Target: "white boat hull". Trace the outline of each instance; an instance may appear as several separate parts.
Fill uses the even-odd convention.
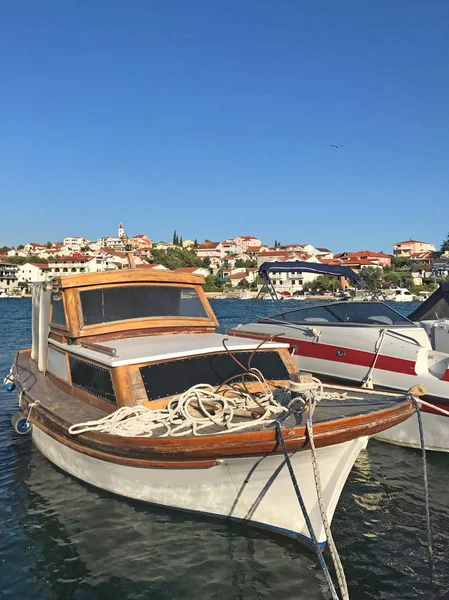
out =
[[[214,467],[194,469],[137,467],[107,462],[78,452],[62,444],[46,434],[36,426],[32,426],[32,437],[35,444],[45,457],[64,471],[85,482],[118,495],[158,505],[246,522],[296,538],[307,543],[311,541],[283,455],[272,455],[223,459]],[[340,495],[349,473],[360,451],[367,445],[368,437],[361,438],[317,450],[327,517],[331,521]],[[324,547],[326,539],[317,501],[310,450],[291,454],[291,459],[301,492],[319,544]]]
[[[437,403],[449,410],[449,354],[432,350],[425,330],[418,327],[391,330],[383,342],[377,358],[376,347],[379,341],[382,329],[377,327],[334,327],[320,324],[315,327],[320,336],[313,337],[311,328],[256,323],[244,326],[246,331],[253,332],[275,334],[278,341],[287,341],[294,349],[294,360],[301,371],[310,372],[325,380],[336,380],[340,383],[361,387],[369,376],[372,389],[407,392],[414,384],[423,384],[426,388],[428,397],[438,399]],[[426,449],[430,450],[449,451],[449,417],[442,415],[432,415],[423,412]],[[383,440],[412,447],[420,447],[418,432],[413,418],[376,437]]]
[[[444,416],[421,412],[424,436],[425,448],[429,450],[444,452],[449,452],[449,418]],[[376,435],[375,439],[403,446],[415,448],[421,448],[421,444],[419,434],[418,421],[416,415],[395,426]]]

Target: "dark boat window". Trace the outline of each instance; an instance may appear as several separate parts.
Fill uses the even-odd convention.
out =
[[[69,360],[72,381],[72,385],[86,391],[115,405],[117,405],[115,394],[110,371],[106,369],[71,356],[70,355]]]
[[[66,327],[66,321],[65,317],[63,301],[61,297],[53,296],[52,303],[52,312],[51,323],[56,325],[60,325]]]
[[[157,286],[143,285],[141,286],[129,286],[111,287],[81,291],[80,296],[84,325],[89,325],[140,318],[157,317],[193,317],[208,318],[197,292],[194,288],[170,286]]]
[[[291,311],[270,317],[266,320],[281,320],[290,323],[312,323],[335,322],[341,322],[341,320],[329,312],[326,307],[318,306]]]
[[[305,308],[292,311],[270,317],[265,320],[270,320],[283,321],[297,324],[304,323],[340,323],[370,325],[413,325],[409,320],[388,306],[380,302],[336,302],[331,304]]]
[[[419,305],[417,309],[407,317],[412,321],[436,320],[444,318],[449,318],[449,282],[440,284],[440,286],[423,304]]]
[[[244,371],[233,359],[229,354],[224,353],[209,355],[199,356],[146,366],[140,368],[148,399],[157,399],[181,393],[199,383],[207,383],[214,386],[222,383],[232,376],[240,374]],[[289,373],[278,352],[263,351],[255,353],[250,365],[260,370],[266,379],[289,379]],[[243,365],[247,365],[252,352],[234,352],[234,354]]]

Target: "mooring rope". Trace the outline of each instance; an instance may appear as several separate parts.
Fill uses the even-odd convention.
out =
[[[306,426],[309,438],[311,453],[313,471],[320,513],[327,539],[329,550],[335,570],[341,594],[343,600],[349,600],[349,596],[346,578],[343,567],[331,530],[330,524],[327,518],[323,495],[321,479],[314,441],[313,426],[313,415],[317,402],[322,398],[316,392],[310,391],[302,395],[309,407],[309,411]]]
[[[297,498],[300,505],[303,516],[319,563],[321,567],[332,596],[333,600],[339,600],[338,595],[333,582],[328,568],[323,556],[313,528],[313,526],[306,508],[290,459],[282,432],[280,422],[275,423],[277,437],[282,449],[286,463]]]
[[[418,401],[414,396],[410,395],[416,411],[418,421],[418,425],[422,455],[423,473],[425,500],[426,526],[428,549],[428,559],[430,575],[430,584],[433,585],[433,547],[432,532],[429,497],[428,479],[426,455],[425,442],[420,406],[421,399]]]

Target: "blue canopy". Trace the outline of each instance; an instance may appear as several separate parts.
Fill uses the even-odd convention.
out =
[[[268,274],[278,272],[301,272],[339,276],[343,276],[351,280],[356,282],[360,281],[360,276],[348,267],[337,265],[330,265],[318,263],[313,263],[297,261],[291,261],[287,262],[266,262],[261,265],[259,269],[259,273],[266,281],[268,278]]]

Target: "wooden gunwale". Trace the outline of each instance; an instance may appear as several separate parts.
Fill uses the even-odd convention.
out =
[[[220,458],[277,453],[281,452],[277,442],[274,428],[217,435],[192,436],[179,438],[129,438],[94,432],[71,436],[67,430],[71,424],[57,417],[54,412],[39,405],[32,408],[31,420],[36,426],[44,428],[63,444],[69,446],[76,444],[77,450],[83,453],[100,452],[108,456],[107,460],[136,460],[161,460],[161,466],[169,466],[174,458],[181,462],[188,460],[216,460]],[[391,407],[370,413],[316,423],[314,427],[314,439],[316,448],[330,446],[364,436],[370,436],[401,422],[414,413],[414,406],[410,399]],[[309,448],[308,438],[305,426],[282,429],[288,451],[301,451]],[[37,400],[27,392],[22,398],[23,410],[28,413],[30,402]]]

